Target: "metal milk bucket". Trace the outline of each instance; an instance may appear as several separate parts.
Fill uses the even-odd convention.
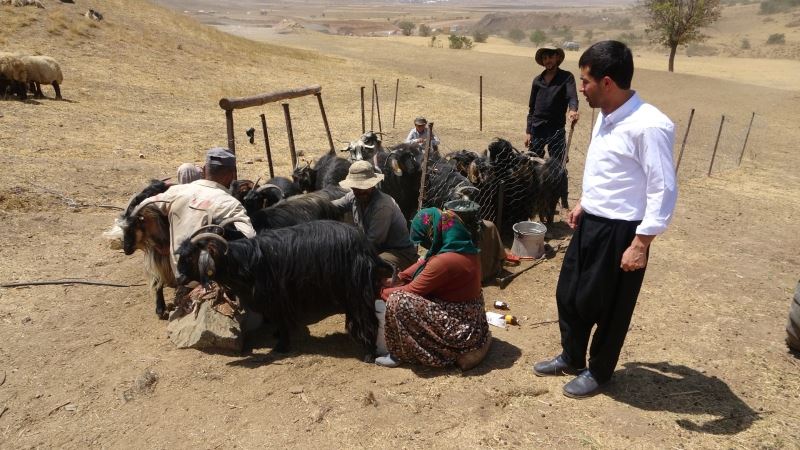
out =
[[[523,259],[537,259],[544,254],[544,237],[547,230],[546,226],[538,222],[526,221],[513,224],[514,239],[511,252]]]

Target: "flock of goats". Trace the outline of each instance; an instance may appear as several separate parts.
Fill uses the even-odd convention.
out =
[[[138,206],[144,199],[165,191],[170,186],[156,179],[133,198],[117,222],[121,229],[124,253],[129,255],[139,249],[143,251],[158,316],[165,318],[164,287],[175,287],[193,281],[204,283],[211,281],[223,286],[249,308],[262,313],[278,326],[277,351],[287,351],[289,347],[288,333],[303,312],[345,312],[347,332],[364,346],[367,355],[373,354],[377,325],[374,307],[382,279],[391,276],[393,268],[381,260],[362,232],[343,221],[342,213],[330,203],[348,192],[337,184],[346,177],[351,163],[358,160],[369,160],[384,176],[380,189],[394,198],[408,220],[417,212],[420,187],[424,183],[423,207],[441,207],[451,199],[470,199],[480,202],[482,218],[494,219],[500,210],[505,229],[538,213],[544,222],[551,222],[566,175],[563,162],[533,157],[516,149],[506,140],[495,139],[482,154],[464,150],[441,156],[435,149],[429,152],[423,181],[424,149],[416,144],[401,144],[384,149],[376,133],[368,132],[347,148],[349,159],[342,158],[330,152],[314,163],[300,162],[294,170],[291,178],[275,177],[264,183],[241,180],[232,182],[231,192],[244,206],[258,235],[246,240],[229,223],[211,224],[201,228],[179,248],[178,280],[171,269],[169,254],[169,225],[166,217],[153,205]]]

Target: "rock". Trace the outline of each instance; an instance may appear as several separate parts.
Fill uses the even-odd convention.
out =
[[[122,392],[122,399],[127,402],[133,400],[137,397],[151,394],[153,391],[158,380],[158,374],[151,369],[147,369],[136,379],[131,387]]]
[[[304,389],[303,386],[294,386],[289,388],[289,392],[292,394],[298,394],[303,393]]]
[[[193,312],[181,317],[173,316],[167,328],[170,340],[179,348],[192,348],[202,350],[229,352],[240,352],[243,344],[241,328],[237,320],[219,313],[212,308],[210,301],[200,303],[197,315]]]

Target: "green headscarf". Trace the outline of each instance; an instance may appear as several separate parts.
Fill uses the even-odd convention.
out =
[[[472,236],[456,213],[450,210],[442,211],[437,208],[427,208],[419,211],[411,222],[410,239],[414,244],[429,248],[424,258],[426,262],[432,256],[442,253],[453,252],[467,254],[477,254],[479,250],[472,240]],[[421,272],[424,264],[417,271],[414,276]]]

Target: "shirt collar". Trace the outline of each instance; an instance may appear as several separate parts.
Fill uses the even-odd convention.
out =
[[[207,187],[220,189],[225,191],[228,192],[228,189],[226,188],[222,185],[221,184],[211,180],[203,179],[199,179],[201,180],[196,180],[191,183],[191,184],[195,184],[200,185]]]
[[[643,102],[636,91],[634,91],[633,95],[622,105],[608,115],[603,117],[603,125],[604,127],[616,125],[635,111]]]

